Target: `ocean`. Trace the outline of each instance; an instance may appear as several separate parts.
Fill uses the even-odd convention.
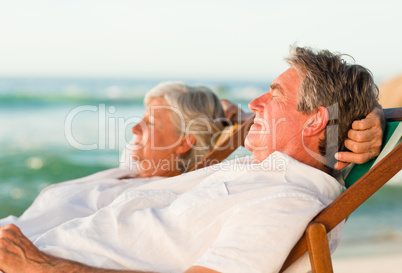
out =
[[[131,137],[131,127],[141,119],[144,111],[143,101],[144,95],[148,90],[164,80],[110,79],[4,78],[0,78],[0,205],[0,219],[10,214],[19,215],[30,205],[41,189],[50,184],[81,177],[101,170],[118,166],[120,157],[119,153],[127,140]],[[219,97],[231,97],[235,103],[239,103],[246,108],[249,100],[261,94],[269,85],[264,82],[245,82],[201,81],[215,91]],[[200,81],[188,80],[187,84],[201,85]]]
[[[85,176],[98,171],[118,166],[121,150],[126,140],[130,139],[132,126],[141,119],[144,110],[143,101],[144,93],[164,79],[141,80],[136,79],[32,78],[0,78],[0,219],[9,215],[19,215],[30,205],[41,189],[51,184]],[[364,245],[370,242],[392,243],[394,247],[385,247],[380,251],[402,251],[402,247],[395,247],[395,242],[402,246],[402,180],[400,176],[389,185],[387,185],[374,195],[350,217],[346,225],[342,242],[336,256],[353,255],[369,250]],[[247,110],[248,101],[266,92],[270,82],[199,80],[186,80],[189,84],[209,86],[221,98],[229,98]]]

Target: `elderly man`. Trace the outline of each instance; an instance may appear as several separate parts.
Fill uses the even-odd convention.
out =
[[[3,227],[0,232],[0,269],[7,273],[14,272],[115,272],[123,269],[132,272],[277,272],[291,249],[313,217],[341,193],[344,187],[329,174],[334,166],[334,154],[343,145],[353,121],[365,117],[376,104],[378,91],[369,72],[361,66],[345,64],[339,56],[325,51],[315,52],[307,48],[294,48],[288,60],[291,66],[272,83],[270,91],[250,103],[250,109],[257,114],[246,142],[247,148],[253,151],[253,158],[221,164],[176,177],[158,181],[126,191],[110,204],[88,217],[72,220],[42,235],[32,243],[14,226]],[[331,245],[336,245],[340,237],[339,232],[331,235]]]

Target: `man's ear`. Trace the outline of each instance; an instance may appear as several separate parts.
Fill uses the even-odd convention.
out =
[[[178,146],[176,150],[176,154],[181,155],[182,155],[188,152],[195,144],[196,140],[194,136],[190,135],[185,135],[182,141]]]
[[[314,114],[310,116],[311,117],[307,120],[303,129],[303,135],[306,136],[311,136],[319,134],[325,131],[326,126],[329,120],[329,115],[328,111],[325,107],[321,106],[316,110]]]

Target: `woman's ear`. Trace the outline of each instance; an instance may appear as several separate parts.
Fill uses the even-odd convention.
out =
[[[324,107],[322,106],[317,109],[313,115],[312,114],[308,120],[307,120],[303,129],[303,135],[306,136],[311,136],[320,134],[325,131],[326,126],[329,120],[329,115],[328,110]]]
[[[182,141],[178,146],[176,150],[176,154],[181,155],[182,155],[188,152],[195,144],[196,140],[194,136],[190,135],[185,135]]]

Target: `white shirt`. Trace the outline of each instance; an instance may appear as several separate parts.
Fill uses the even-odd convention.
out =
[[[126,190],[130,188],[139,186],[152,181],[162,179],[163,177],[124,179],[119,178],[133,175],[132,171],[119,168],[115,168],[99,172],[86,177],[56,184],[51,185],[42,190],[38,196],[28,209],[19,217],[11,216],[0,220],[0,226],[13,223],[19,227],[25,235],[32,240],[49,230],[72,219],[90,215],[109,204],[119,195]]]
[[[195,264],[222,272],[277,272],[281,267],[289,252],[298,240],[313,217],[337,197],[345,189],[335,179],[325,173],[297,161],[282,153],[276,152],[260,164],[239,164],[235,162],[226,162],[173,178],[165,179],[127,190],[110,204],[90,216],[72,220],[43,234],[34,243],[40,249],[51,254],[98,267],[112,269],[125,269],[162,272],[182,272]],[[340,238],[340,232],[331,237],[331,246],[335,245]],[[297,270],[309,270],[301,267]]]

